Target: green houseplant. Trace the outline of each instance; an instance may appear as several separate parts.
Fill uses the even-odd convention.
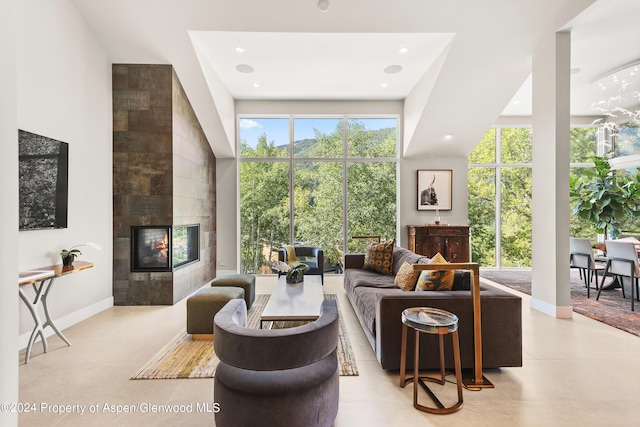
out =
[[[298,283],[303,281],[304,273],[308,267],[304,264],[300,264],[288,270],[286,274],[286,281],[289,283]]]
[[[83,253],[78,249],[73,249],[78,247],[79,246],[84,246],[82,245],[79,245],[72,247],[69,249],[63,249],[60,253],[62,260],[64,266],[68,266],[72,265],[75,259],[75,257],[80,255]]]
[[[76,257],[83,254],[77,247],[87,246],[92,247],[96,249],[101,250],[101,246],[98,244],[89,242],[82,244],[73,246],[68,249],[62,249],[60,253],[62,260],[64,266],[68,266],[72,265]]]
[[[287,283],[298,283],[303,281],[304,273],[310,269],[306,264],[298,262],[294,264],[288,264],[284,262],[276,260],[272,262],[272,270],[277,271],[279,275],[284,274]]]
[[[640,185],[637,180],[638,171],[629,179],[622,180],[611,168],[608,158],[603,156],[593,156],[595,166],[594,170],[586,169],[580,177],[570,177],[570,197],[572,205],[572,214],[592,223],[596,232],[605,234],[605,238],[616,238],[621,234],[623,221],[640,213]]]

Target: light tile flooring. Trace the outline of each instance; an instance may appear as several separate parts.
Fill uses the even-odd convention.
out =
[[[473,392],[464,390],[464,407],[455,414],[441,416],[422,413],[412,407],[412,389],[410,385],[403,389],[398,386],[398,373],[382,371],[342,290],[342,276],[325,276],[325,293],[337,293],[361,375],[354,377],[340,377],[340,405],[335,427],[369,426],[447,426],[451,425],[500,426],[640,426],[640,338],[576,314],[571,320],[557,320],[530,309],[528,296],[523,295],[523,319],[524,367],[485,372],[496,388]],[[29,365],[20,365],[20,403],[34,405],[37,412],[20,414],[19,426],[214,426],[212,414],[202,410],[213,403],[213,379],[175,380],[129,380],[130,376],[185,326],[185,300],[171,307],[114,307],[64,331],[73,345],[67,348],[58,337],[49,338],[49,352],[43,355],[41,343],[36,344]],[[275,283],[275,277],[259,277],[256,293],[269,293]],[[183,405],[183,412],[170,414],[158,412],[158,405]],[[138,403],[149,410],[143,413],[115,413]],[[455,386],[449,384],[438,394],[444,398],[455,395]],[[79,405],[86,405],[85,414],[74,413]]]

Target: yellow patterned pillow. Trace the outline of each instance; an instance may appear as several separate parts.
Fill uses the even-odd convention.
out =
[[[387,275],[391,275],[393,266],[393,248],[395,240],[393,239],[389,241],[380,243],[370,243],[367,247],[364,260],[363,269],[374,271]]]
[[[405,261],[400,268],[397,273],[394,280],[394,284],[404,291],[412,291],[416,284],[417,279],[420,273],[419,269],[414,271],[414,270],[412,265]]]
[[[429,290],[442,291],[451,290],[453,286],[455,272],[452,270],[424,270],[420,273],[415,290],[418,291],[425,291]],[[448,263],[440,253],[437,253],[431,260],[433,264],[446,264]]]

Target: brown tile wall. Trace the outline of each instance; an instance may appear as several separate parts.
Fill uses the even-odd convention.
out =
[[[114,64],[112,68],[113,78],[113,122],[114,272],[113,293],[115,305],[172,305],[215,276],[215,157],[172,66],[164,65]],[[135,225],[178,225],[200,223],[200,262],[169,273],[130,272],[130,226]]]
[[[198,120],[178,78],[174,70],[172,74],[173,83],[173,209],[174,225],[200,224],[200,262],[176,270],[173,277],[174,303],[175,303],[216,276],[216,217],[215,213],[216,201],[215,158]]]

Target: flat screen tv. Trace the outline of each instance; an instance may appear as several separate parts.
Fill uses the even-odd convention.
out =
[[[54,139],[25,131],[19,129],[19,230],[59,229],[67,227],[68,185],[68,144]]]

